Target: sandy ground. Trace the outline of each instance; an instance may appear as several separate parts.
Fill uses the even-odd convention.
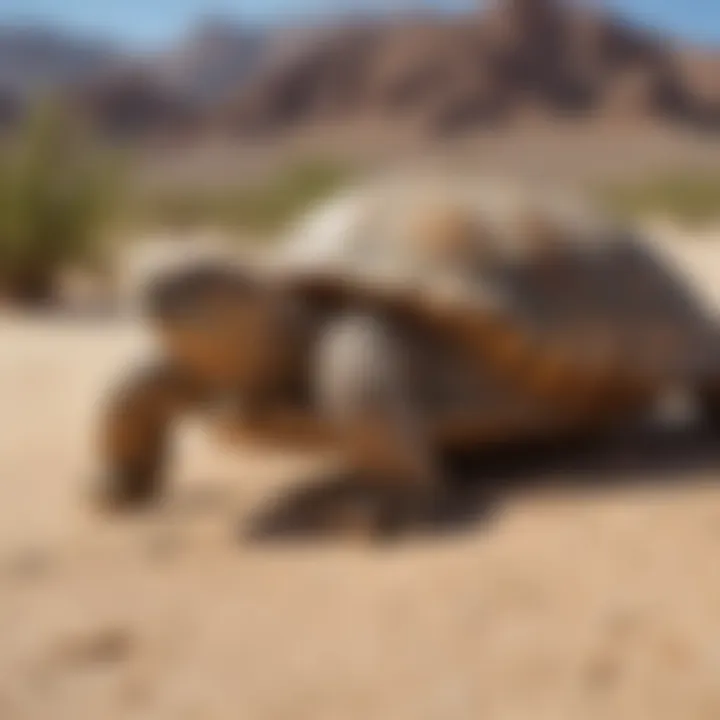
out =
[[[130,323],[0,317],[0,719],[5,720],[189,719],[278,720],[422,719],[577,720],[585,718],[715,720],[720,717],[720,578],[714,560],[720,548],[720,453],[711,442],[666,439],[588,460],[564,475],[562,489],[547,482],[498,492],[459,534],[433,533],[382,550],[336,539],[299,544],[250,542],[241,531],[274,494],[299,482],[307,469],[304,459],[216,448],[196,427],[185,428],[169,506],[152,516],[106,522],[84,505],[84,484],[93,470],[92,423],[99,393],[147,341]],[[687,268],[712,292],[720,266],[720,244],[713,242],[683,248]]]

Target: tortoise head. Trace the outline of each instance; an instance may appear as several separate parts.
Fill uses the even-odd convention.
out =
[[[275,297],[270,286],[249,269],[214,261],[179,270],[174,270],[150,283],[145,295],[145,314],[156,329],[170,358],[205,382],[224,387],[240,387],[257,382],[274,367],[274,359],[278,351],[278,333]]]

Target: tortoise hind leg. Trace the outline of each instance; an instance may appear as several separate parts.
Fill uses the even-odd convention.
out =
[[[188,387],[176,370],[166,363],[156,363],[133,371],[112,391],[100,418],[100,456],[102,470],[93,490],[94,501],[106,510],[141,508],[160,499],[165,488],[165,474],[172,421],[187,405],[189,398]]]
[[[394,534],[408,525],[428,518],[441,483],[425,417],[411,383],[409,348],[391,327],[373,315],[342,316],[331,323],[320,339],[315,365],[317,398],[321,415],[334,427],[352,471],[355,503],[343,519],[343,507],[340,521],[349,520],[354,528],[376,537]]]
[[[706,385],[698,389],[695,394],[698,407],[702,415],[703,421],[713,429],[720,431],[720,379],[717,384]]]

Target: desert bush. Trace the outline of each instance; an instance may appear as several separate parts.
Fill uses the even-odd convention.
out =
[[[102,228],[109,220],[118,189],[118,178],[116,158],[94,149],[59,106],[45,104],[33,113],[21,133],[0,157],[0,285],[5,293],[19,300],[40,301],[51,299],[58,271],[68,265],[90,262],[96,259],[101,246],[99,240]]]
[[[664,174],[648,180],[631,183],[622,183],[604,187],[599,190],[599,194],[604,204],[611,210],[623,216],[630,217],[653,215],[662,215],[685,224],[696,225],[715,220],[720,219],[720,172],[679,171]]]
[[[153,223],[172,226],[218,225],[255,236],[266,237],[277,231],[314,203],[323,199],[340,188],[350,177],[349,170],[331,162],[320,159],[306,159],[288,166],[263,183],[218,189],[190,190],[166,190],[146,198],[140,204],[140,214],[142,218]]]

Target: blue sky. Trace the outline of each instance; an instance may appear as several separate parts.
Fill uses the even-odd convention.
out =
[[[0,0],[0,24],[38,20],[85,33],[95,33],[138,46],[150,46],[167,42],[181,33],[200,17],[207,15],[226,15],[255,23],[321,14],[325,12],[356,8],[381,9],[391,7],[426,7],[456,9],[478,5],[474,0]],[[606,4],[643,23],[702,42],[720,44],[720,0],[604,0]]]

